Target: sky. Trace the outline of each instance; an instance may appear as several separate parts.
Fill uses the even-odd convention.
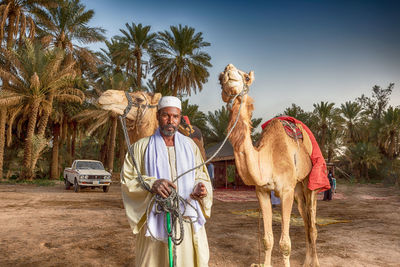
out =
[[[219,109],[225,104],[221,98],[221,88],[218,81],[218,76],[230,62],[246,73],[253,70],[255,74],[255,80],[250,89],[249,95],[255,100],[255,110],[252,116],[267,120],[282,112],[294,102],[306,111],[312,111],[314,103],[325,101],[334,102],[336,107],[347,101],[353,101],[362,94],[371,97],[374,84],[386,89],[390,82],[395,84],[390,103],[393,107],[400,105],[400,1],[378,0],[314,0],[280,1],[276,0],[252,1],[211,1],[207,0],[195,1],[162,0],[158,1],[114,0],[82,0],[88,9],[92,9],[96,12],[89,26],[104,27],[108,39],[116,35],[121,35],[119,29],[125,29],[125,23],[150,25],[153,32],[169,30],[170,25],[188,25],[203,33],[204,40],[212,44],[202,50],[211,56],[212,67],[208,70],[210,75],[201,92],[191,96],[189,102],[198,105],[200,110],[206,113]],[[97,50],[105,45],[95,44],[88,47]]]

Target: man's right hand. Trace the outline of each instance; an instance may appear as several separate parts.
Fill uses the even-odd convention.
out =
[[[161,197],[166,198],[170,195],[171,191],[171,187],[174,187],[172,188],[176,189],[176,185],[169,180],[165,179],[157,179],[153,184],[153,185],[151,189],[152,193],[159,194]]]

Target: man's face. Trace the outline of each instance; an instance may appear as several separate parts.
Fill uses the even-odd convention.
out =
[[[165,136],[173,136],[177,130],[179,126],[181,119],[181,110],[175,107],[167,107],[160,109],[157,113],[157,117],[159,124],[161,134]]]

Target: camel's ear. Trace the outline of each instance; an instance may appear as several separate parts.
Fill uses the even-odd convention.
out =
[[[254,80],[254,71],[250,71],[248,75],[249,79],[250,79],[247,84],[249,87],[251,85]]]
[[[152,99],[151,104],[154,105],[158,104],[159,101],[162,96],[160,93],[155,93]]]

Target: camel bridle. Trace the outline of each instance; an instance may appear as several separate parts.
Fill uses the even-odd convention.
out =
[[[137,132],[139,128],[139,127],[142,123],[142,120],[146,112],[149,108],[155,108],[158,106],[150,104],[148,99],[144,93],[140,92],[142,96],[143,96],[146,102],[145,104],[142,104],[137,101],[135,103],[132,99],[131,95],[126,91],[125,90],[125,95],[127,99],[128,103],[127,107],[126,107],[122,116],[122,117],[126,118],[127,114],[129,113],[133,106],[137,108],[135,124],[135,128]]]

